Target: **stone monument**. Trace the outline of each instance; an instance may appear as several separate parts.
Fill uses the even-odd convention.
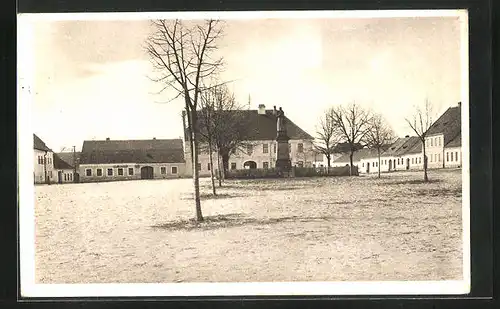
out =
[[[289,145],[289,138],[287,134],[286,125],[286,119],[283,111],[281,107],[280,107],[276,114],[277,118],[277,135],[276,139],[277,143],[277,153],[276,168],[279,175],[288,177],[290,174],[292,166],[291,165]]]

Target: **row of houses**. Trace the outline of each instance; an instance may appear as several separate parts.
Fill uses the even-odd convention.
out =
[[[425,143],[426,153],[428,160],[428,168],[452,168],[461,167],[462,163],[461,126],[461,105],[459,102],[458,106],[448,108],[431,126],[427,132]],[[403,138],[399,138],[382,152],[379,165],[377,151],[372,149],[362,149],[356,152],[353,157],[353,165],[358,166],[359,173],[371,173],[386,172],[402,170],[408,170],[423,169],[423,148],[422,142],[418,136],[407,136]],[[349,163],[349,155],[344,155],[333,161],[332,166],[343,166]]]
[[[190,177],[192,174],[191,151],[187,133],[183,139],[117,140],[87,140],[83,142],[81,152],[64,152],[54,153],[38,136],[34,134],[34,156],[35,160],[34,183],[101,182],[106,181]],[[229,169],[260,168],[273,168],[276,161],[276,109],[266,109],[264,105],[259,105],[258,110],[237,111],[244,114],[248,133],[245,146],[234,150],[229,159]],[[429,168],[461,167],[461,109],[460,105],[448,109],[430,128],[425,141]],[[361,173],[387,172],[401,170],[419,169],[423,168],[422,144],[419,138],[413,135],[398,139],[384,150],[379,164],[376,151],[372,149],[361,149],[354,154],[353,162]],[[302,167],[321,167],[327,165],[325,156],[315,151],[313,146],[314,138],[286,117],[286,126],[289,137],[289,148],[292,165]],[[210,176],[213,167],[210,163],[210,154],[205,151],[200,153],[198,167],[200,176]],[[349,163],[349,155],[332,154],[332,166],[343,166]],[[212,163],[217,166],[218,153],[213,152]],[[183,118],[183,124],[185,131],[188,127]]]

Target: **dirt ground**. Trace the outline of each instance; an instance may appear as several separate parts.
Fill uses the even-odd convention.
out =
[[[410,280],[462,280],[461,172],[455,171],[430,171],[431,183],[421,183],[422,172],[406,172],[383,174],[381,179],[372,176],[278,180],[229,181],[219,190],[219,198],[211,198],[209,179],[202,179],[202,207],[206,222],[198,226],[191,220],[195,214],[192,196],[192,181],[188,179],[131,181],[123,182],[36,186],[36,283],[147,283],[194,282],[305,281]]]

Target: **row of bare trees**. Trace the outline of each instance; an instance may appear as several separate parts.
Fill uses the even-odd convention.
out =
[[[350,175],[353,175],[353,157],[355,152],[365,147],[377,150],[378,166],[380,167],[381,155],[385,148],[391,144],[396,140],[396,135],[391,127],[383,116],[366,109],[355,103],[351,103],[346,105],[339,105],[331,107],[325,111],[320,120],[317,131],[317,139],[315,145],[315,149],[326,157],[328,169],[331,167],[331,160],[332,154],[336,153],[349,154]],[[424,164],[424,181],[428,181],[427,170],[427,161],[425,139],[428,131],[432,123],[432,105],[427,99],[423,109],[417,107],[412,119],[406,119],[408,124],[418,137],[422,144]],[[380,177],[380,168],[378,170],[378,177]]]

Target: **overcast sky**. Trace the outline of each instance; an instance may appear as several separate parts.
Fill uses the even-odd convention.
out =
[[[460,25],[458,17],[426,17],[420,18],[308,19],[231,20],[226,22],[225,35],[219,45],[226,62],[226,69],[221,78],[236,81],[230,86],[239,101],[246,104],[251,95],[251,108],[256,109],[259,104],[282,106],[289,118],[314,136],[318,119],[327,107],[354,101],[385,116],[399,136],[411,133],[403,118],[411,115],[414,105],[423,103],[427,96],[434,105],[437,115],[461,100]],[[80,149],[84,139],[129,139],[176,138],[182,135],[181,113],[183,101],[164,103],[169,97],[154,94],[159,87],[146,77],[152,73],[143,45],[150,28],[149,21],[94,21],[33,21],[34,84],[30,87],[33,95],[33,130],[55,151],[75,145]]]

